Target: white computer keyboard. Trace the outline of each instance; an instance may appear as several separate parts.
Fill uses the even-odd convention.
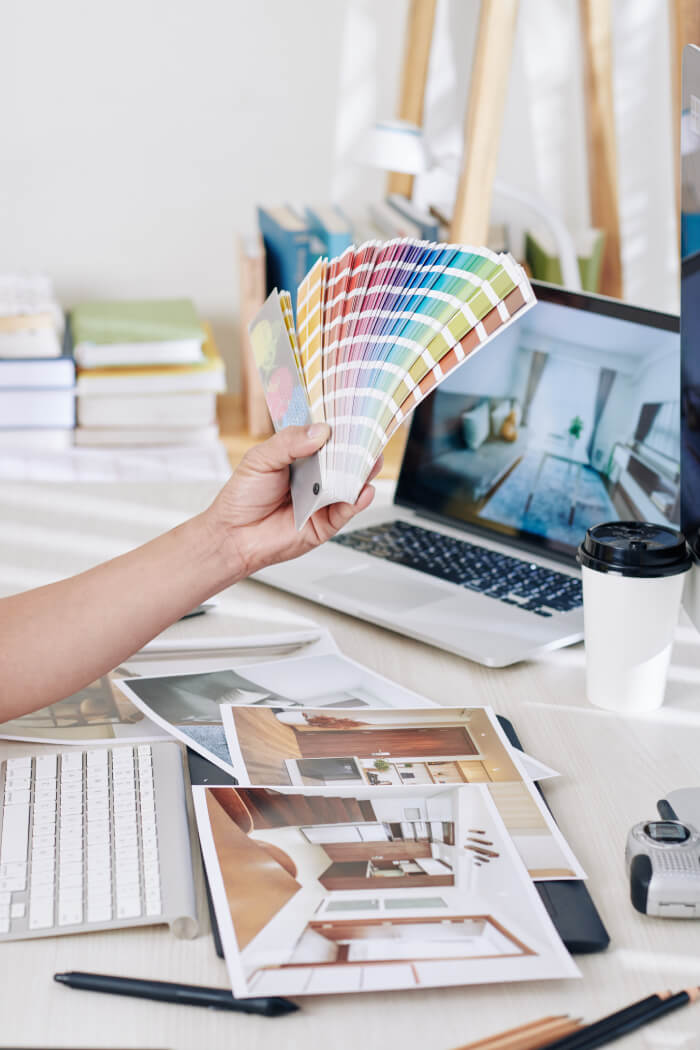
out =
[[[168,921],[181,936],[192,936],[196,929],[196,913],[182,755],[179,744],[165,743],[66,750],[56,754],[41,753],[10,758],[0,766],[0,940],[30,937]]]

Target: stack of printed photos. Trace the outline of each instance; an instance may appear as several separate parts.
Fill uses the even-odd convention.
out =
[[[535,781],[554,772],[512,748],[489,707],[442,707],[342,656],[326,632],[292,656],[220,667],[217,671],[144,676],[119,681],[116,686],[147,718],[217,764],[225,774],[221,786],[193,787],[199,834],[233,990],[236,996],[306,995],[575,977],[579,974],[542,903],[534,881],[581,879],[585,874],[543,802]]]
[[[388,439],[416,406],[457,367],[535,303],[525,272],[510,255],[462,246],[405,239],[351,246],[339,258],[318,260],[298,287],[296,331],[289,291],[273,291],[250,325],[251,342],[275,428],[324,421],[333,427],[330,441],[316,456],[298,465],[292,476],[292,498],[298,527],[316,510],[335,501],[354,502]]]

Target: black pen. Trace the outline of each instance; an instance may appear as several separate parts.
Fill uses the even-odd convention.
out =
[[[175,983],[142,979],[134,979],[73,971],[54,974],[54,980],[72,988],[136,997],[165,1002],[199,1006],[261,1015],[268,1017],[278,1017],[295,1011],[300,1008],[288,999],[277,997],[235,999],[228,989],[186,985]]]

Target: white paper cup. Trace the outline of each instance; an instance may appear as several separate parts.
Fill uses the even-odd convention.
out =
[[[674,530],[650,524],[625,522],[599,526],[589,530],[579,552],[582,569],[587,698],[593,705],[627,714],[653,710],[663,703],[666,681],[685,577],[690,561],[682,536]]]

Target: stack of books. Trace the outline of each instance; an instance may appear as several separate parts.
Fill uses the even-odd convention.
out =
[[[25,276],[14,274],[0,275],[0,448],[64,448],[72,444],[75,410],[75,367],[68,343],[63,344],[64,319],[49,278],[39,275]]]
[[[71,312],[70,322],[77,368],[77,415],[76,444],[92,446],[130,446],[195,445],[218,440],[216,394],[225,390],[225,370],[209,326],[201,322],[191,300],[164,300],[93,302],[78,306]]]

